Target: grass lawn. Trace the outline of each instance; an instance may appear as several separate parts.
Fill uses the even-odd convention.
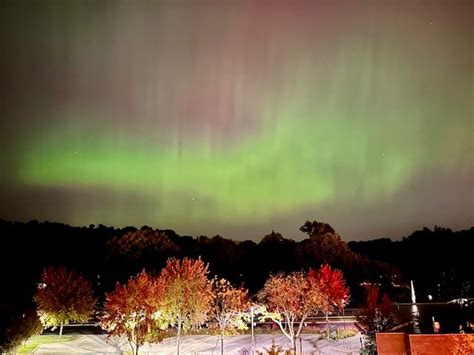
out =
[[[74,340],[78,338],[78,336],[72,335],[64,335],[61,337],[55,334],[48,334],[46,335],[42,335],[34,336],[27,340],[27,342],[17,350],[17,353],[30,353],[34,351],[38,346],[45,344],[66,342]]]

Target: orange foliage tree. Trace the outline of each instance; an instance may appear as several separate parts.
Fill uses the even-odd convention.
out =
[[[219,329],[220,337],[221,354],[223,354],[223,343],[225,333],[234,331],[238,329],[247,329],[245,320],[248,318],[248,311],[250,304],[248,297],[248,291],[241,288],[236,288],[231,285],[230,282],[223,278],[220,279],[214,278],[211,283],[212,287],[212,302],[211,315],[216,321]]]
[[[55,329],[59,326],[59,335],[62,336],[63,326],[72,322],[86,322],[90,319],[94,312],[96,301],[93,295],[93,291],[91,283],[81,274],[76,272],[67,270],[63,267],[47,267],[42,274],[41,282],[34,296],[34,300],[37,306],[37,312],[40,320],[44,327]]]
[[[299,336],[303,327],[304,323],[308,316],[317,312],[321,305],[323,300],[323,296],[317,285],[310,283],[305,274],[301,272],[294,272],[288,275],[281,274],[271,275],[260,292],[259,297],[267,306],[269,312],[266,317],[277,323],[283,333],[290,341],[292,349],[296,352],[296,340]]]
[[[336,309],[343,309],[349,300],[349,289],[346,287],[343,272],[337,269],[332,269],[330,265],[324,263],[319,270],[310,269],[308,276],[310,283],[317,285],[321,292],[322,296],[321,310],[326,316],[327,332],[327,336],[329,339],[329,314],[333,312]]]
[[[110,335],[124,336],[128,341],[132,349],[133,354],[138,354],[139,347],[143,345],[146,341],[154,341],[159,339],[160,335],[160,330],[167,327],[166,320],[161,317],[160,308],[162,304],[165,289],[163,280],[160,278],[155,278],[144,271],[134,277],[130,278],[126,285],[120,285],[118,282],[114,291],[106,295],[106,301],[103,314],[100,319],[101,327],[107,331]]]
[[[182,332],[201,325],[207,320],[208,312],[210,311],[212,296],[211,284],[207,276],[208,272],[208,267],[201,259],[195,260],[196,259],[185,258],[181,261],[171,257],[161,272],[161,276],[165,283],[166,289],[163,306],[163,311],[166,318],[171,326],[177,328],[176,346],[176,350],[179,355],[180,339]]]

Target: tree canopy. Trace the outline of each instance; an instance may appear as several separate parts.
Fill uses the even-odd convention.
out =
[[[278,325],[283,334],[290,340],[291,348],[295,350],[296,340],[299,336],[304,325],[305,320],[311,315],[316,313],[320,308],[323,301],[323,296],[319,287],[315,284],[310,282],[305,274],[301,272],[293,272],[287,275],[281,273],[270,276],[259,294],[259,299],[265,303],[269,312],[267,316]]]
[[[180,338],[182,331],[186,331],[193,327],[203,324],[206,320],[211,306],[212,296],[211,282],[208,278],[208,266],[200,259],[196,259],[185,258],[182,260],[172,258],[167,261],[166,265],[163,269],[160,276],[165,284],[166,289],[163,304],[164,317],[168,320],[169,324],[177,329],[177,335],[176,339],[177,349],[177,353],[179,353]]]
[[[83,323],[88,321],[94,313],[96,301],[93,295],[93,291],[91,283],[81,274],[74,271],[70,271],[63,267],[47,267],[44,271],[37,291],[34,296],[34,300],[37,306],[37,310],[40,320],[45,327],[55,329],[59,326],[61,336],[63,326],[72,322],[76,322]]]
[[[152,341],[159,340],[161,335],[160,331],[166,328],[168,324],[162,317],[161,312],[165,291],[164,279],[158,277],[154,277],[143,271],[135,277],[130,278],[126,285],[117,284],[114,291],[107,294],[103,314],[100,319],[101,325],[110,335],[124,336],[128,341],[134,354],[138,354],[139,347],[143,345],[146,341]]]

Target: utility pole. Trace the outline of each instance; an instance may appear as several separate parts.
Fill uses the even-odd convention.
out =
[[[254,340],[254,309],[253,304],[250,309],[251,315],[251,354],[253,355],[254,353],[254,345],[255,347]]]

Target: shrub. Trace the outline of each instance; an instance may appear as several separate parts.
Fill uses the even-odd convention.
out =
[[[9,315],[0,335],[0,353],[4,353],[13,352],[32,336],[41,334],[43,330],[43,327],[37,315],[35,310],[27,310],[23,312],[15,312]]]

